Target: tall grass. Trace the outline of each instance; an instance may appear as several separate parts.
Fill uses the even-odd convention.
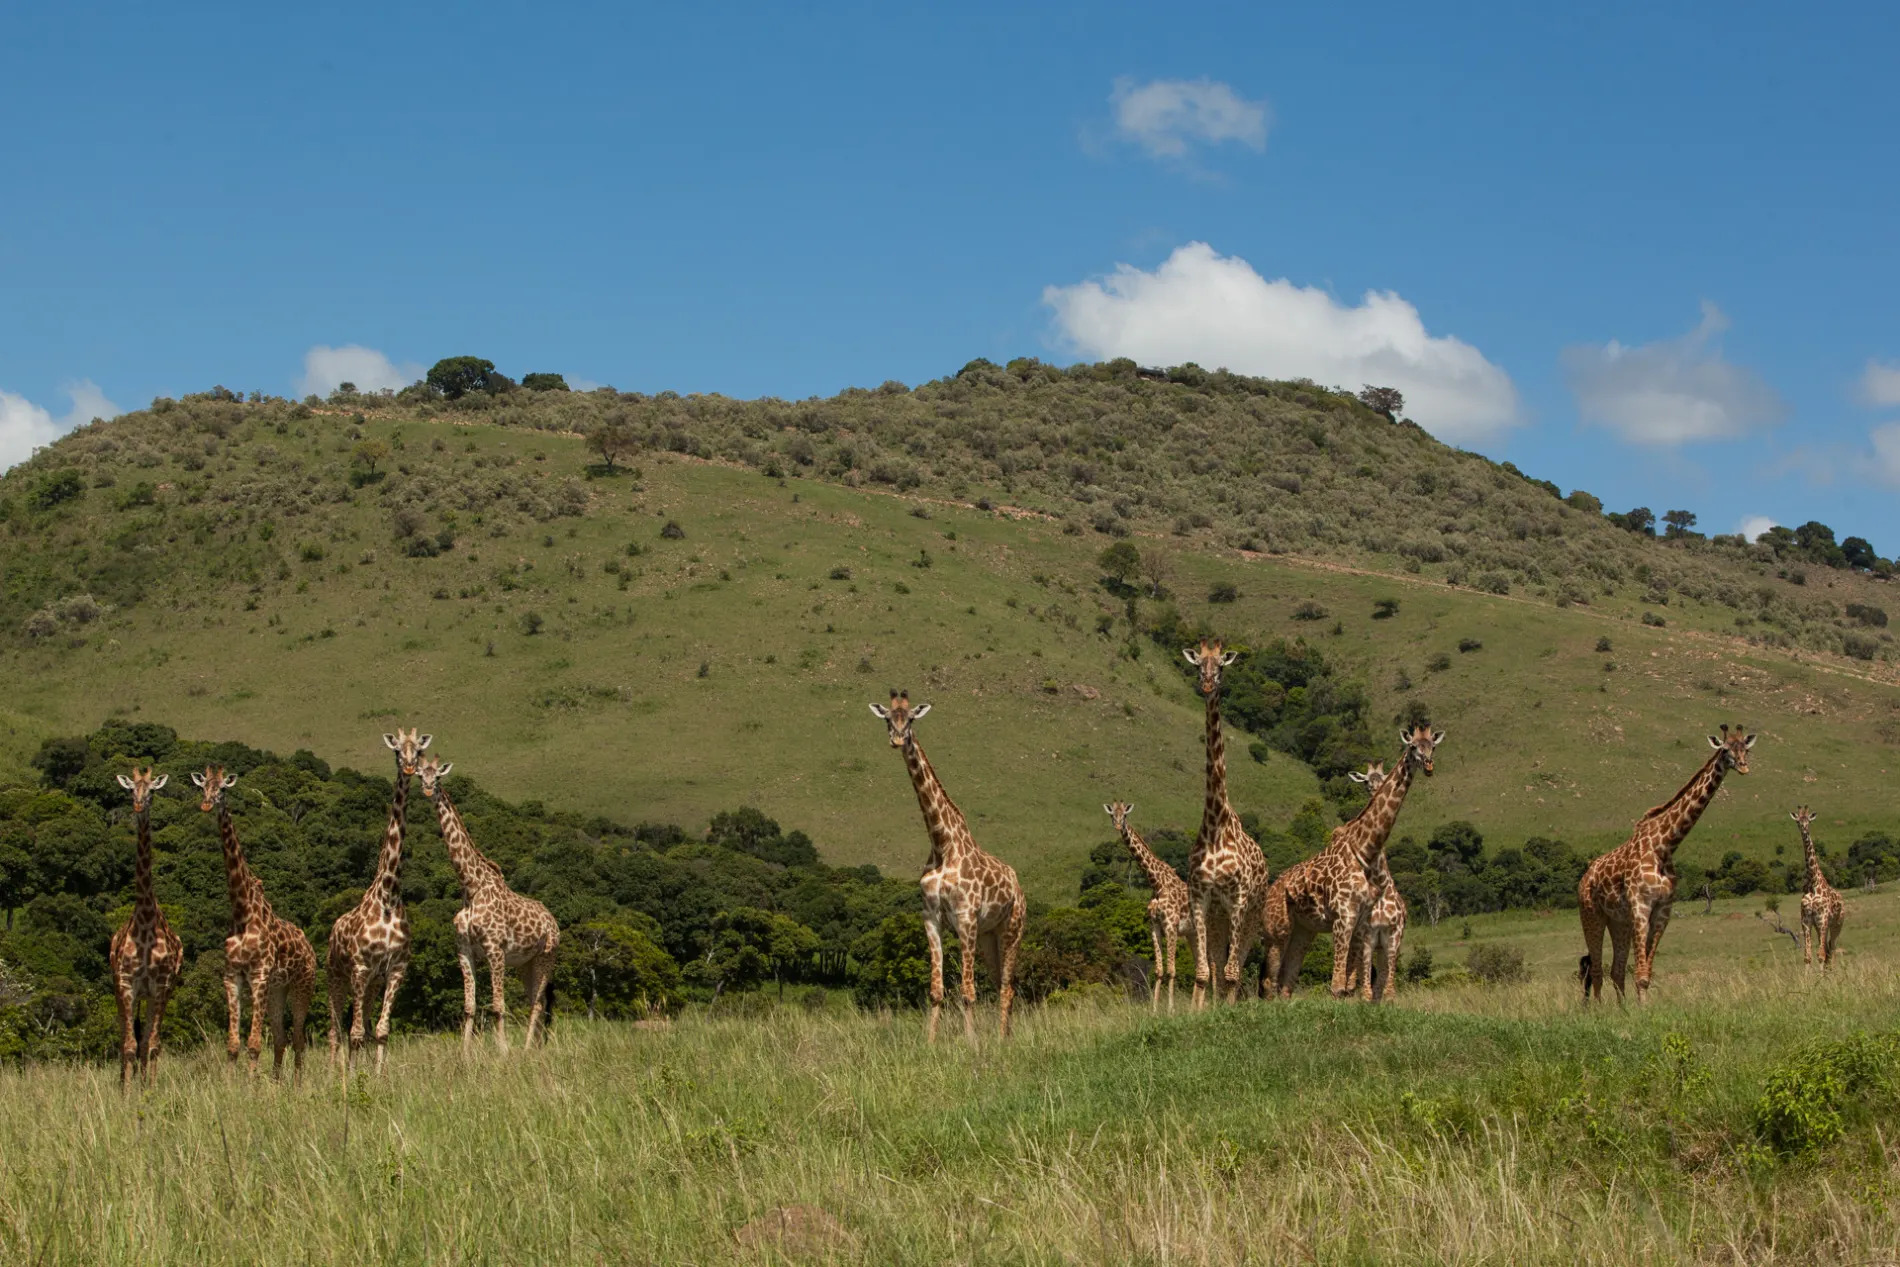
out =
[[[793,1255],[839,1262],[1870,1262],[1900,1253],[1900,1232],[1888,1206],[1900,1183],[1888,1100],[1851,1112],[1845,1139],[1799,1158],[1769,1153],[1749,1125],[1765,1075],[1810,1039],[1893,1027],[1900,987],[1885,965],[1862,961],[1821,984],[1786,973],[1703,974],[1684,1003],[1585,1012],[1554,984],[1412,992],[1397,1008],[1303,1000],[1165,1018],[1125,1006],[1032,1011],[1010,1043],[924,1045],[914,1014],[867,1016],[836,1004],[749,1017],[694,1014],[658,1030],[562,1019],[549,1048],[504,1060],[441,1037],[397,1043],[387,1078],[360,1077],[346,1092],[319,1059],[302,1088],[245,1079],[208,1048],[168,1061],[153,1092],[122,1095],[112,1069],[36,1066],[0,1075],[0,1258],[24,1263],[706,1262]],[[832,1234],[778,1246],[735,1234],[777,1206],[816,1206],[838,1221]]]

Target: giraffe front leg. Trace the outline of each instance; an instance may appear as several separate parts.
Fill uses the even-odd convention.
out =
[[[234,1068],[242,1046],[240,1008],[240,990],[236,968],[227,968],[224,980],[228,1017],[227,1054],[228,1064]]]
[[[1178,931],[1171,921],[1166,936],[1167,974],[1166,984],[1167,992],[1167,1014],[1172,1015],[1175,1010],[1176,982],[1178,966],[1177,955],[1179,942]]]
[[[1151,985],[1151,1011],[1159,1012],[1164,960],[1164,931],[1160,919],[1153,919],[1151,923],[1151,933],[1154,967]]]
[[[269,984],[270,970],[267,964],[253,970],[250,979],[251,1022],[246,1046],[249,1072],[253,1075],[258,1074],[264,1038],[264,1028],[266,1015],[269,1008],[270,988]]]
[[[291,994],[293,1069],[293,1085],[300,1086],[306,1045],[306,1025],[314,991],[314,979],[301,983]]]
[[[1581,916],[1582,928],[1586,945],[1588,964],[1582,975],[1583,998],[1586,1005],[1591,1001],[1593,989],[1596,1000],[1600,1001],[1603,976],[1602,942],[1605,930],[1604,922],[1585,906]]]
[[[465,937],[458,939],[458,958],[463,984],[463,1050],[465,1055],[472,1054],[476,1025],[476,1004],[477,988],[475,952],[472,942]]]
[[[375,1030],[376,1053],[375,1072],[380,1077],[384,1070],[388,1039],[391,1031],[391,1019],[395,997],[406,973],[407,962],[403,959],[394,959],[387,966],[381,1011]]]
[[[1003,932],[999,934],[1003,947],[999,997],[1000,1017],[1000,1035],[1004,1040],[1010,1036],[1014,993],[1014,981],[1017,956],[1026,920],[1023,908],[1019,906]]]
[[[523,972],[530,1002],[530,1012],[523,1047],[533,1048],[538,1034],[545,1040],[544,1026],[547,982],[551,979],[554,969],[554,956],[552,952],[545,952],[532,961]]]
[[[115,982],[115,993],[122,1036],[121,1053],[122,1058],[121,1079],[122,1088],[130,1087],[134,1066],[139,1060],[139,1054],[136,1025],[137,1000],[128,977],[121,972]]]
[[[1333,967],[1330,992],[1334,998],[1344,998],[1350,994],[1348,976],[1356,940],[1359,935],[1359,924],[1352,912],[1344,910],[1335,910],[1332,914],[1333,944]]]
[[[160,1032],[169,996],[171,983],[167,982],[154,991],[148,1004],[148,1021],[144,1047],[144,1076],[147,1086],[155,1083],[157,1066],[161,1050]]]
[[[974,931],[977,922],[975,910],[971,910],[959,920],[959,933],[961,960],[961,977],[959,995],[966,1038],[973,1046],[975,1042],[974,1009],[976,998],[975,967],[977,935]]]
[[[288,1044],[288,1036],[285,1024],[284,1015],[287,998],[287,984],[279,983],[270,988],[267,994],[269,1020],[273,1053],[273,1079],[281,1079],[283,1058]]]
[[[1812,969],[1813,965],[1812,941],[1813,933],[1811,922],[1805,918],[1801,921],[1801,945],[1804,971]]]
[[[1207,902],[1204,898],[1195,902],[1191,908],[1191,919],[1195,968],[1195,978],[1191,1006],[1196,1010],[1203,1010],[1207,1005],[1207,992],[1211,976],[1208,955]]]
[[[508,1052],[508,1043],[505,1030],[506,1018],[506,1004],[505,997],[507,974],[506,948],[498,941],[489,941],[484,944],[484,953],[488,966],[491,991],[491,1010],[493,1017],[497,1050],[504,1055]]]
[[[330,1062],[334,1066],[340,1063],[342,1042],[346,1029],[346,1018],[348,1014],[348,982],[333,960],[327,974],[327,996],[329,1008],[329,1021],[328,1044]]]
[[[1400,947],[1403,935],[1403,925],[1392,928],[1387,939],[1384,979],[1379,992],[1380,996],[1388,1001],[1396,997],[1400,956]]]
[[[934,1043],[945,996],[942,935],[937,916],[927,913],[925,923],[931,971],[927,1028],[927,1042]]]
[[[359,1060],[366,1035],[367,1000],[372,973],[367,962],[358,961],[353,965],[351,982],[352,1004],[352,1013],[347,1052],[343,1071],[346,1086],[351,1067]]]

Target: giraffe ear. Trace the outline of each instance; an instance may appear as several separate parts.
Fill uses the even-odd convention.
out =
[[[1441,729],[1432,732],[1432,740],[1435,746],[1444,742],[1446,737],[1446,732]]]
[[[420,735],[417,741],[417,748],[419,752],[428,748],[433,738],[432,734]]]
[[[453,769],[453,762],[441,764],[437,770],[437,778],[439,779],[446,776]]]
[[[1190,664],[1198,667],[1199,661],[1197,654],[1193,649],[1183,648],[1182,653],[1186,661]]]
[[[927,715],[931,709],[932,705],[926,703],[916,707],[911,714],[911,719],[913,722]]]
[[[393,750],[399,750],[399,741],[396,735],[386,733],[381,736],[387,748]]]
[[[118,783],[124,788],[130,790],[134,788],[134,784],[133,780],[124,774],[117,775]]]
[[[1712,749],[1720,750],[1724,744],[1714,736],[1709,736],[1708,741]]]
[[[1745,740],[1744,745],[1745,750],[1752,750],[1756,740],[1756,735],[1748,735]]]
[[[873,703],[868,706],[873,714],[882,719],[888,719],[889,715],[889,711],[886,707]]]
[[[201,773],[193,772],[190,777],[193,784],[200,788],[204,788],[205,784],[205,776]]]
[[[168,780],[169,775],[160,775],[156,777],[151,786],[153,791],[155,792],[164,788]]]
[[[1222,667],[1227,667],[1234,663],[1239,657],[1240,653],[1237,651],[1223,653],[1219,661]]]
[[[233,787],[238,780],[236,775],[227,773],[223,778],[221,786],[226,789]]]
[[[1368,775],[1358,771],[1352,771],[1347,774],[1348,779],[1357,783],[1364,783],[1368,782]]]

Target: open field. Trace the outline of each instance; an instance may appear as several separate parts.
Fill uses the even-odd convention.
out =
[[[305,1087],[244,1084],[207,1048],[170,1060],[155,1091],[122,1097],[111,1070],[44,1065],[0,1072],[0,1242],[9,1261],[41,1263],[572,1263],[778,1261],[895,1262],[1641,1262],[1872,1263],[1900,1254],[1895,1069],[1835,1098],[1843,1134],[1806,1151],[1769,1148],[1755,1110],[1770,1076],[1814,1041],[1893,1032],[1900,1012],[1900,895],[1853,896],[1840,970],[1826,982],[1805,978],[1738,902],[1678,916],[1664,943],[1652,1008],[1581,1010],[1563,961],[1575,962],[1575,920],[1472,921],[1475,937],[1508,934],[1530,950],[1534,977],[1525,986],[1409,989],[1388,1009],[1311,998],[1161,1019],[1121,1003],[1026,1011],[1017,1041],[923,1046],[917,1014],[863,1016],[837,1004],[686,1017],[659,1029],[561,1019],[551,1048],[501,1063],[486,1049],[469,1064],[449,1037],[397,1041],[389,1076],[341,1091],[318,1060]],[[745,1228],[781,1206],[815,1206],[806,1240],[760,1242]]]

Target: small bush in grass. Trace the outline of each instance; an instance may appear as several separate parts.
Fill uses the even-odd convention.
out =
[[[1498,595],[1507,595],[1510,590],[1509,578],[1503,573],[1494,571],[1480,574],[1474,582],[1474,586],[1481,591]]]
[[[1428,947],[1418,946],[1407,958],[1403,972],[1406,981],[1413,983],[1421,983],[1431,980],[1433,973],[1433,957]]]
[[[1607,636],[1600,636],[1595,645],[1595,650],[1600,653],[1607,653],[1612,651],[1612,644],[1611,639]]]
[[[1372,619],[1388,619],[1394,617],[1399,610],[1400,602],[1397,598],[1382,598],[1375,601],[1372,615]]]
[[[846,581],[850,580],[852,576],[852,572],[850,568],[845,566],[840,566],[832,568],[829,574],[829,579],[840,581]]]
[[[545,618],[539,613],[535,611],[528,611],[522,616],[520,622],[523,633],[529,636],[534,636],[539,634],[545,626]]]
[[[1476,639],[1467,637],[1460,639],[1457,645],[1458,652],[1467,653],[1482,649],[1483,643]]]
[[[1525,965],[1523,949],[1513,944],[1507,943],[1481,943],[1471,947],[1466,959],[1466,969],[1473,978],[1488,985],[1511,984],[1529,980],[1529,973]]]
[[[1239,596],[1238,588],[1230,583],[1220,583],[1211,588],[1207,597],[1208,603],[1231,603],[1236,601]]]
[[[674,540],[684,539],[685,534],[684,529],[674,520],[669,519],[661,529],[660,535],[663,539]]]
[[[1900,1085],[1895,1069],[1900,1060],[1900,1035],[1856,1033],[1848,1038],[1808,1044],[1788,1063],[1770,1072],[1754,1111],[1754,1126],[1765,1142],[1781,1153],[1807,1153],[1833,1142],[1844,1134],[1851,1097],[1892,1096]]]
[[[1648,610],[1642,613],[1641,623],[1646,626],[1660,628],[1666,625],[1665,619]]]
[[[1451,665],[1451,658],[1449,653],[1441,652],[1435,654],[1427,661],[1426,668],[1428,672],[1441,672],[1449,669]]]
[[[1302,602],[1294,609],[1293,616],[1296,620],[1307,621],[1316,621],[1324,619],[1329,615],[1328,610],[1315,601],[1310,599]]]

